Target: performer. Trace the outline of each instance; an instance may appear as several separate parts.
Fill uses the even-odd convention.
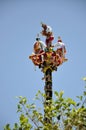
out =
[[[53,31],[52,33],[52,28],[49,26],[45,24],[41,23],[42,25],[43,30],[42,30],[41,34],[44,36],[46,36],[46,40],[45,41],[47,48],[51,47],[52,45],[52,41],[54,40]]]
[[[59,55],[62,59],[63,57],[63,61],[64,61],[68,60],[65,58],[66,50],[65,45],[62,41],[61,37],[59,35],[57,43],[53,46],[56,47],[57,47],[57,51],[56,51]]]
[[[43,61],[44,48],[46,47],[45,43],[40,40],[39,35],[37,35],[35,43],[34,42],[33,52],[31,56],[28,58],[32,59],[33,63],[36,65],[40,66]]]
[[[46,47],[45,43],[44,42],[40,40],[39,35],[39,33],[36,38],[36,40],[34,44],[34,53],[37,54],[43,52]]]

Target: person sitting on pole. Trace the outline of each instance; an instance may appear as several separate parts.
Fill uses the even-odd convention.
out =
[[[58,48],[57,49],[56,51],[62,59],[62,61],[67,61],[66,57],[65,59],[66,50],[65,45],[62,41],[61,37],[59,35],[57,43],[53,46]]]

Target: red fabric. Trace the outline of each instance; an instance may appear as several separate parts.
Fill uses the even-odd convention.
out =
[[[49,39],[46,39],[46,46],[49,42]]]
[[[62,42],[61,38],[59,41],[58,39],[58,42]]]
[[[50,41],[54,40],[54,36],[50,36],[49,39]]]
[[[46,39],[46,44],[47,46],[49,42],[50,43],[53,39],[54,41],[54,36],[50,36],[50,37]]]

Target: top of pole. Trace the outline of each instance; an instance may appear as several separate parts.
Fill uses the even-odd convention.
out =
[[[66,61],[68,60],[65,58],[66,50],[65,44],[63,43],[61,38],[59,35],[57,41],[54,45],[53,43],[54,37],[53,32],[51,27],[46,24],[42,23],[41,24],[42,29],[41,34],[43,36],[45,36],[45,42],[41,41],[40,36],[39,38],[39,34],[37,34],[36,40],[33,47],[33,54],[28,57],[32,60],[32,61],[34,65],[39,67],[44,74],[47,70],[47,69],[51,69],[51,71],[57,71],[57,68]]]

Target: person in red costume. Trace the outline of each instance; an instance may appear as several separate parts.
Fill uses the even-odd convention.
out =
[[[54,36],[52,30],[53,29],[49,26],[45,24],[41,23],[42,25],[43,30],[42,30],[41,34],[44,36],[46,36],[46,40],[45,41],[47,48],[50,48],[52,45],[52,41],[54,40]]]

